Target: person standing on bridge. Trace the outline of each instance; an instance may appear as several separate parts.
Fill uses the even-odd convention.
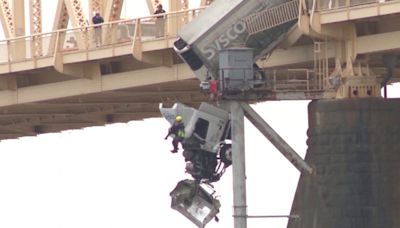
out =
[[[96,12],[94,17],[92,19],[93,24],[95,25],[94,28],[94,34],[96,47],[97,47],[101,46],[102,42],[102,29],[100,24],[104,23],[104,19],[103,18],[100,14],[99,12]]]
[[[168,132],[167,136],[165,137],[165,141],[168,137],[168,136],[173,135],[173,139],[172,143],[173,147],[173,150],[170,151],[173,153],[177,153],[178,151],[178,145],[180,142],[182,146],[182,142],[185,136],[185,127],[184,125],[182,116],[178,115],[175,117],[175,121],[169,129]]]
[[[161,15],[156,17],[155,25],[156,31],[156,37],[160,37],[164,36],[164,21],[165,15]],[[163,14],[167,12],[163,9],[163,7],[161,3],[157,5],[157,9],[154,13],[155,15],[158,14]]]

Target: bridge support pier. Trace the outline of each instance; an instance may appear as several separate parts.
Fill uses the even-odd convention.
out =
[[[296,220],[289,220],[288,228],[308,228],[313,227],[336,228],[365,228],[388,227],[400,227],[400,180],[398,176],[400,163],[400,119],[397,115],[400,111],[400,99],[365,98],[359,99],[325,100],[312,101],[309,106],[308,150],[305,161],[316,169],[315,175],[301,175],[293,203],[291,214],[297,214],[302,219]]]

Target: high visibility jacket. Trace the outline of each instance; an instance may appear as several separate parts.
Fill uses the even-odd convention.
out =
[[[183,122],[174,122],[174,124],[170,127],[168,135],[169,134],[175,134],[176,136],[184,138],[185,137],[185,133],[184,128],[185,128]]]
[[[177,135],[179,137],[180,137],[184,138],[185,136],[185,131],[183,130],[178,130]]]

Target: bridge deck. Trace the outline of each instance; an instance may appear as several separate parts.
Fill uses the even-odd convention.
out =
[[[32,136],[37,134],[127,121],[159,116],[158,107],[159,102],[171,104],[178,101],[194,106],[209,98],[199,91],[199,83],[189,68],[177,57],[172,49],[172,42],[177,38],[177,31],[204,9],[168,13],[164,23],[162,37],[156,37],[157,27],[154,18],[150,17],[126,20],[103,24],[103,44],[99,47],[94,46],[93,27],[70,29],[0,41],[0,127],[0,139],[15,138],[23,136]],[[313,42],[302,33],[290,47],[282,47],[274,52],[267,61],[258,63],[271,70],[269,87],[264,89],[270,93],[258,100],[303,99],[333,98],[336,93],[310,87],[304,79],[313,73],[315,60]],[[380,3],[375,2],[364,5],[362,9],[358,6],[343,7],[321,11],[321,24],[342,23],[351,20],[363,21],[362,14],[368,20],[372,17],[383,22],[391,15],[398,14],[400,1],[389,1]],[[374,58],[384,51],[396,49],[400,50],[400,41],[384,42],[372,48],[365,43],[399,35],[400,28],[393,31],[360,36],[360,50]],[[384,68],[381,62],[375,61],[372,66],[379,71]],[[295,31],[287,37],[287,42],[296,35]],[[374,13],[365,13],[352,16],[361,10]],[[35,44],[39,39],[41,44],[38,48]],[[396,68],[395,75],[400,78],[399,72]],[[328,58],[334,58],[333,54],[328,54]],[[294,70],[281,70],[294,67]],[[21,51],[21,44],[25,48]]]

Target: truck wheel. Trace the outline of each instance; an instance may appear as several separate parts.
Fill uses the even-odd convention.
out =
[[[232,148],[231,144],[225,144],[221,147],[220,152],[221,161],[225,164],[226,167],[231,165],[232,163]]]

